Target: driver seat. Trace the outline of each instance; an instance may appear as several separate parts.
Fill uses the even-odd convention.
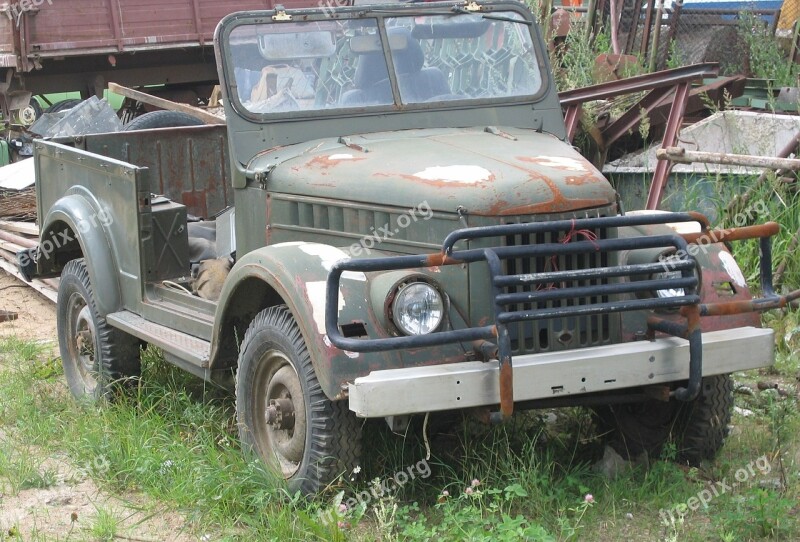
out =
[[[407,36],[406,48],[393,51],[393,57],[398,76],[398,81],[403,98],[406,103],[416,103],[423,102],[435,96],[448,94],[451,92],[445,76],[437,67],[423,67],[425,60],[423,51],[417,40],[412,37],[407,28],[394,27],[387,30],[390,35],[402,34]],[[355,88],[343,94],[341,102],[343,106],[358,106],[393,103],[388,73],[382,52],[372,52],[360,56],[353,80]]]

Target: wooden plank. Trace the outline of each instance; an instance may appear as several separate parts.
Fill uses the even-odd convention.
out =
[[[38,238],[39,234],[39,229],[36,224],[29,222],[24,222],[0,220],[0,228],[7,231],[20,233]]]
[[[57,290],[36,279],[29,283],[24,281],[19,271],[16,267],[0,257],[0,268],[22,281],[54,303],[57,303]]]
[[[13,253],[16,253],[26,249],[25,247],[0,239],[0,249]]]
[[[225,124],[224,120],[201,109],[196,107],[153,96],[141,91],[135,90],[109,81],[108,88],[110,91],[128,98],[152,105],[163,109],[182,112],[193,116],[201,120],[207,124]]]

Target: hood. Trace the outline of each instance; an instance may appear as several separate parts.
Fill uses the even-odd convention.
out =
[[[268,189],[273,192],[400,207],[414,207],[425,201],[434,211],[455,212],[460,206],[470,214],[487,216],[558,213],[609,205],[616,201],[615,191],[599,171],[569,145],[551,135],[528,130],[485,129],[415,130],[368,134],[336,139],[327,139],[270,150],[256,157],[250,165],[251,170],[269,170]]]

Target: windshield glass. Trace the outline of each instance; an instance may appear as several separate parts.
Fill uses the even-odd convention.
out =
[[[519,14],[512,12],[496,12],[489,15],[461,13],[457,14],[375,18],[338,21],[308,21],[236,26],[231,32],[229,41],[235,85],[231,86],[243,107],[252,113],[261,114],[391,106],[395,104],[419,104],[429,102],[520,98],[534,96],[542,87],[541,75],[528,24]],[[391,64],[399,95],[393,95],[389,64],[384,51],[389,48]],[[379,24],[385,24],[388,47],[384,47]]]

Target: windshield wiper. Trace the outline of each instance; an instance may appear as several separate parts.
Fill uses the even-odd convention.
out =
[[[481,14],[482,19],[492,20],[515,23],[523,24],[529,26],[533,24],[531,21],[517,19],[510,17],[500,15],[488,14]],[[452,11],[453,12],[461,14],[467,14],[474,15],[479,14],[460,6],[453,6]]]

